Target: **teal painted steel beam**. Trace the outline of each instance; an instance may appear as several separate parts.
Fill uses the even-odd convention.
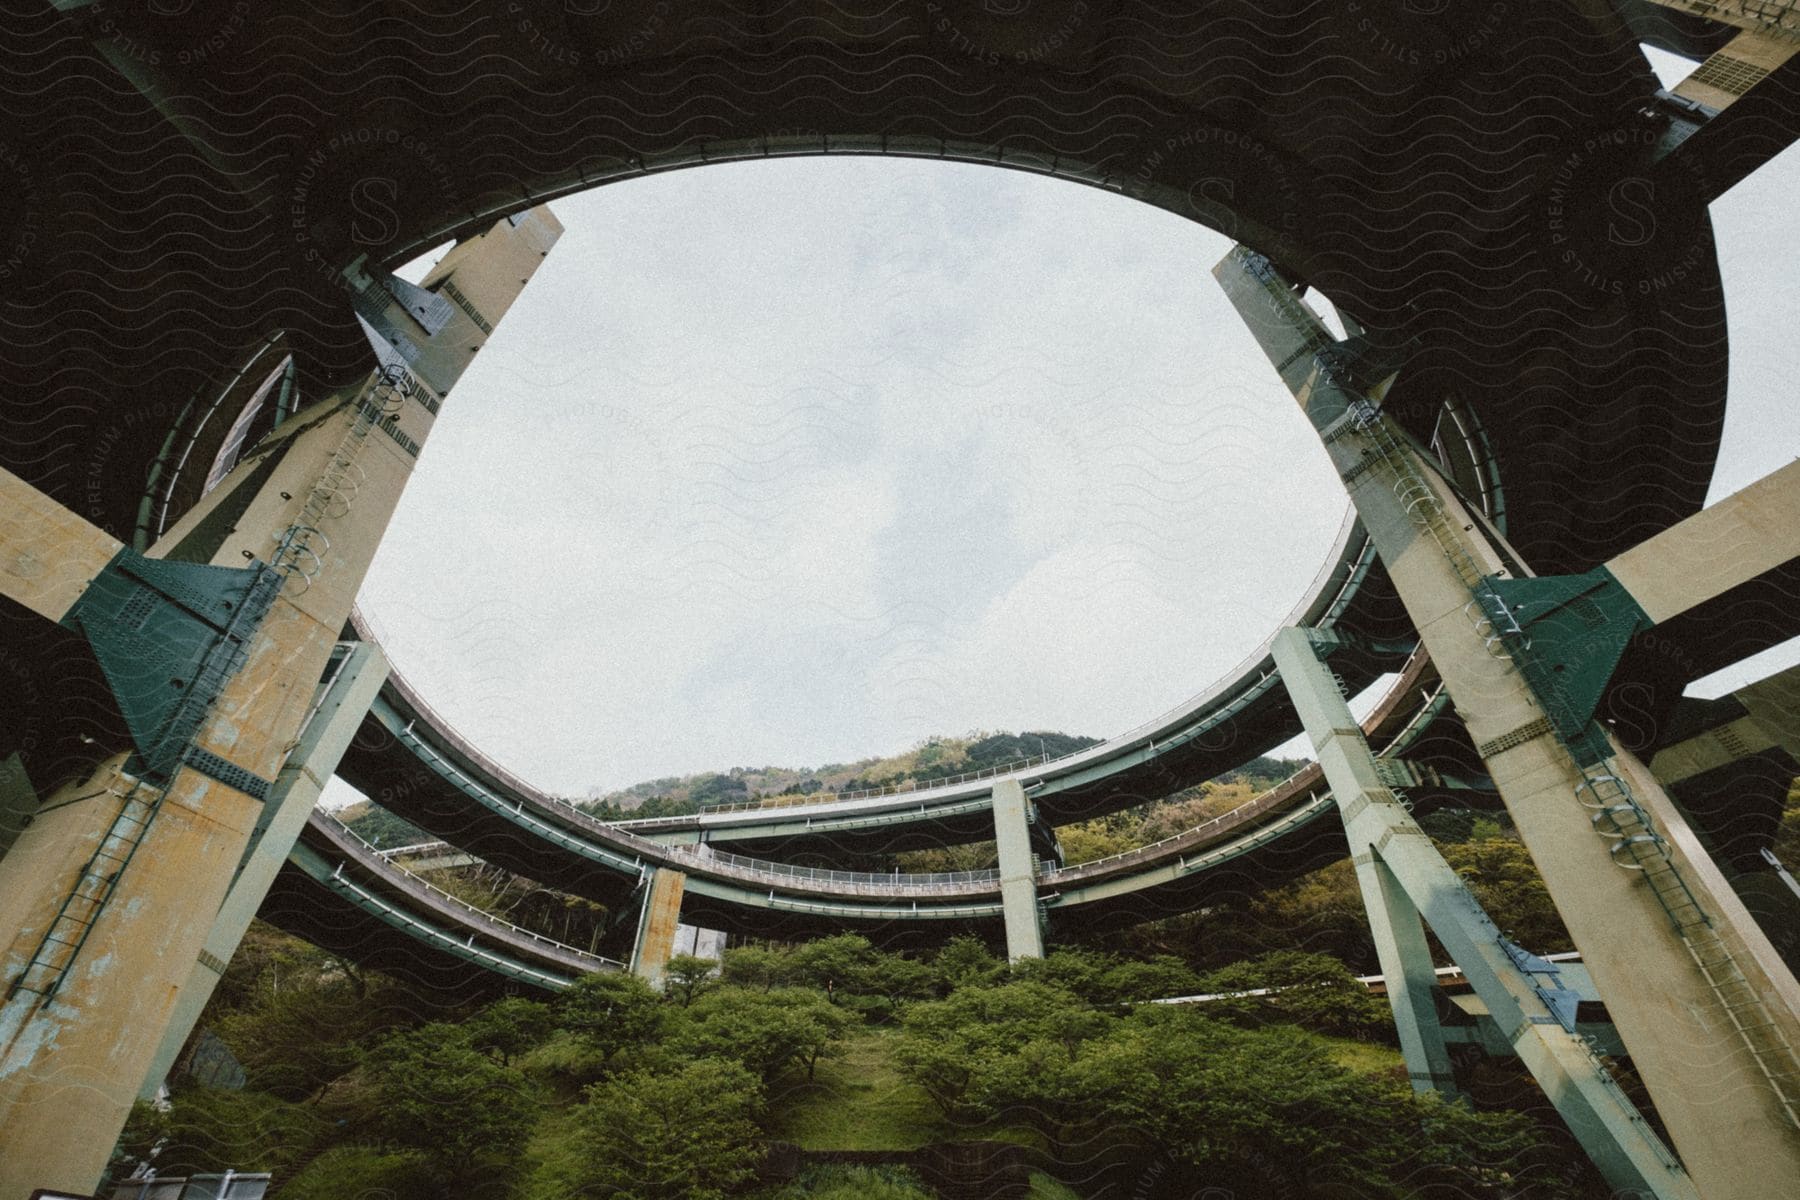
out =
[[[341,864],[332,864],[308,846],[296,844],[289,857],[290,861],[317,882],[337,893],[368,914],[411,937],[429,943],[454,956],[486,970],[548,990],[559,990],[573,981],[574,976],[534,967],[513,957],[476,944],[470,937],[452,932],[409,911],[398,907],[348,878],[341,870]]]
[[[1415,1090],[1456,1094],[1457,1090],[1435,1004],[1435,970],[1419,912],[1390,867],[1362,849],[1351,836],[1351,854],[1408,1071]],[[1336,795],[1356,798],[1381,791],[1382,772],[1334,679],[1317,655],[1330,646],[1318,644],[1303,631],[1290,628],[1276,638],[1275,655],[1285,685],[1313,740],[1315,749]],[[1345,743],[1346,762],[1327,761],[1327,751],[1316,731],[1322,727]],[[1351,821],[1345,820],[1346,836],[1352,835]]]
[[[1420,998],[1433,969],[1429,959],[1419,960],[1424,940],[1395,930],[1423,916],[1593,1161],[1614,1189],[1643,1192],[1660,1200],[1698,1200],[1699,1194],[1672,1152],[1662,1143],[1573,1028],[1573,1009],[1521,958],[1381,778],[1374,757],[1344,698],[1319,662],[1307,631],[1289,628],[1276,638],[1276,658],[1328,782],[1337,796],[1359,881],[1370,880],[1364,896],[1388,978],[1405,978],[1405,987],[1388,989],[1415,1084],[1439,1077],[1432,1056],[1442,1054],[1443,1032],[1425,1024]]]

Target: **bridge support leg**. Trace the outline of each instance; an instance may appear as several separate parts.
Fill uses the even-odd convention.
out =
[[[541,209],[461,242],[419,290],[392,280],[363,288],[360,310],[378,370],[337,387],[320,381],[318,401],[250,448],[232,470],[145,555],[131,551],[11,476],[0,476],[0,594],[85,635],[124,715],[130,738],[85,779],[44,784],[49,796],[0,864],[0,1197],[25,1196],[38,1188],[91,1194],[263,819],[263,809],[315,696],[364,576],[451,383],[554,243],[560,227]],[[480,329],[445,297],[425,293],[452,268],[461,294],[486,314]],[[417,372],[398,360],[409,347]]]
[[[992,806],[998,855],[1005,933],[1009,961],[1044,956],[1044,942],[1035,882],[1036,864],[1031,838],[1029,805],[1021,784],[1014,779],[996,783],[992,793]]]
[[[185,988],[181,990],[140,1094],[145,1099],[153,1098],[174,1064],[257,910],[388,674],[390,666],[379,648],[367,642],[343,643],[315,707],[280,773],[259,817],[258,824]]]
[[[1442,1029],[1437,1016],[1435,996],[1435,971],[1419,911],[1386,863],[1354,846],[1352,857],[1409,1076],[1415,1091],[1437,1091],[1451,1097],[1458,1093]]]
[[[629,970],[654,986],[660,986],[665,968],[674,951],[686,878],[683,873],[667,868],[656,868],[646,891]]]
[[[1377,406],[1392,377],[1371,387],[1355,379],[1356,344],[1339,344],[1267,261],[1240,247],[1215,272],[1313,423],[1553,897],[1687,1170],[1707,1200],[1763,1200],[1770,1178],[1800,1178],[1800,1129],[1796,1129],[1794,1047],[1800,1044],[1800,988],[1650,772],[1589,715],[1572,724],[1568,694],[1611,673],[1595,648],[1608,643],[1573,631],[1591,616],[1600,626],[1633,628],[1646,611],[1621,621],[1619,575],[1592,581],[1517,579],[1498,542]],[[1582,603],[1562,605],[1578,621],[1561,626],[1561,659],[1546,656],[1555,639],[1524,636],[1518,622],[1558,613],[1550,599],[1560,587]],[[1780,561],[1793,531],[1737,544],[1745,564],[1761,556]],[[1724,528],[1770,499],[1760,490],[1741,504],[1725,501],[1704,524]],[[1393,854],[1419,838],[1395,837],[1381,853],[1404,881]],[[1409,893],[1441,937],[1444,925],[1409,884]],[[1772,489],[1800,482],[1778,471]]]
[[[1273,655],[1338,803],[1374,933],[1414,1088],[1452,1090],[1454,1085],[1431,993],[1435,977],[1419,923],[1422,914],[1613,1189],[1671,1200],[1697,1198],[1694,1186],[1575,1031],[1575,992],[1540,983],[1554,968],[1506,942],[1464,884],[1380,777],[1376,760],[1336,683],[1320,662],[1308,631],[1290,627],[1276,636]]]

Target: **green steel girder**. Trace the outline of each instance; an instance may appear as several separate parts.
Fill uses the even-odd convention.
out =
[[[1507,649],[1542,706],[1555,732],[1584,766],[1599,761],[1610,753],[1604,737],[1592,723],[1597,707],[1632,637],[1654,624],[1627,590],[1604,566],[1580,575],[1518,578],[1485,577],[1475,596],[1495,636]]]
[[[198,764],[209,775],[234,767],[189,749],[200,724],[227,681],[242,667],[251,640],[282,586],[283,577],[262,562],[239,568],[151,559],[126,547],[97,575],[60,623],[86,636],[124,718],[145,778],[154,783],[165,783],[183,761],[197,753],[207,760]],[[226,780],[255,796],[260,779]]]
[[[370,916],[412,938],[493,973],[550,991],[559,991],[573,981],[573,976],[530,965],[508,954],[478,944],[469,936],[453,932],[391,903],[346,877],[340,869],[308,846],[296,844],[290,852],[287,861],[318,884],[334,892]]]

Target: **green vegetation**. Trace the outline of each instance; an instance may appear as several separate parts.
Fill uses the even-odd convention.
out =
[[[563,1123],[563,1136],[549,1143],[542,1165],[525,1181],[523,1196],[545,1198],[592,1195],[628,1200],[717,1200],[749,1181],[761,1156],[757,1119],[764,1109],[760,1085],[744,1067],[725,1059],[703,1058],[673,1067],[624,1071],[592,1086]]]
[[[1118,1193],[1170,1198],[1194,1178],[1239,1195],[1550,1200],[1601,1193],[1561,1136],[1514,1112],[1477,1110],[1414,1096],[1395,1048],[1387,1008],[1352,977],[1375,966],[1353,873],[1341,862],[1283,886],[1109,937],[1106,948],[1061,944],[1044,958],[1009,965],[976,938],[956,937],[930,955],[887,954],[856,935],[730,949],[721,963],[681,955],[670,961],[661,992],[620,973],[586,976],[560,995],[455,1005],[258,926],[233,960],[203,1020],[244,1064],[249,1086],[239,1093],[179,1085],[166,1111],[140,1105],[116,1154],[121,1169],[149,1158],[162,1174],[231,1168],[277,1172],[279,1200],[365,1195],[416,1200],[461,1193],[505,1200],[711,1198],[916,1200],[933,1194],[920,1176],[898,1167],[809,1163],[772,1176],[770,1147],[928,1155],[944,1143],[980,1141],[1026,1147],[1038,1200],[1071,1200],[1107,1172]],[[906,755],[808,772],[742,771],[641,784],[629,799],[671,806],[937,778],[1038,752],[1065,753],[1087,739],[996,734],[924,742]],[[1425,825],[1504,931],[1536,951],[1564,949],[1567,937],[1523,847],[1501,818],[1474,810],[1430,813]],[[1234,775],[1059,832],[1071,862],[1113,854],[1180,832],[1242,805],[1300,764],[1260,759]],[[474,904],[568,942],[596,944],[610,921],[604,908],[479,864],[434,873],[433,881]],[[871,859],[879,869],[952,870],[989,865],[991,844]],[[390,846],[424,836],[371,805],[349,817]],[[1800,846],[1800,791],[1791,797],[1781,845]],[[1205,1005],[1151,1005],[1149,999],[1215,993]]]
[[[1787,795],[1781,822],[1778,828],[1773,851],[1779,860],[1791,869],[1800,864],[1800,779],[1796,779],[1790,787]]]
[[[378,848],[390,848],[428,843],[434,840],[433,835],[374,803],[366,800],[348,805],[337,811],[337,818],[364,840]]]
[[[889,1166],[849,1166],[826,1164],[805,1168],[789,1186],[767,1193],[767,1200],[934,1200],[934,1193],[928,1190],[910,1170]]]
[[[1545,1163],[1537,1129],[1522,1115],[1476,1111],[1414,1094],[1402,1080],[1357,1073],[1338,1064],[1325,1040],[1287,1025],[1247,1030],[1189,1008],[1146,1006],[1120,1016],[1085,1007],[1071,994],[1035,982],[1017,981],[959,990],[947,999],[909,1008],[898,1060],[945,1112],[990,1119],[1014,1112],[1027,1118],[1050,1146],[1092,1143],[1135,1144],[1145,1161],[1166,1160],[1181,1175],[1250,1194],[1309,1195],[1336,1185],[1360,1197],[1404,1199],[1439,1189],[1469,1197],[1563,1197],[1575,1194],[1564,1175]]]
[[[1157,1162],[1170,1180],[1203,1177],[1247,1195],[1347,1194],[1408,1200],[1442,1192],[1483,1200],[1555,1200],[1573,1195],[1583,1169],[1526,1117],[1443,1105],[1413,1096],[1376,1003],[1334,959],[1288,951],[1202,973],[1175,958],[1132,959],[1068,947],[1010,967],[974,939],[955,939],[929,957],[889,954],[850,934],[798,946],[734,948],[716,973],[697,959],[661,994],[629,975],[591,975],[549,1001],[510,997],[421,1020],[425,997],[258,927],[206,1019],[247,1066],[252,1086],[238,1093],[179,1086],[167,1111],[141,1106],[118,1153],[121,1168],[150,1154],[159,1171],[275,1170],[284,1200],[376,1193],[404,1200],[465,1193],[504,1200],[867,1197],[913,1200],[933,1194],[917,1177],[894,1167],[808,1165],[788,1180],[760,1175],[773,1142],[819,1151],[916,1151],[954,1141],[1015,1142],[1044,1163],[1069,1163],[1035,1180],[1030,1195],[1065,1200],[1092,1182],[1095,1145],[1126,1158],[1121,1171]],[[1260,990],[1276,992],[1181,1007],[1134,1003],[1171,992]]]
[[[770,1136],[812,1149],[856,1151],[906,1149],[969,1137],[1034,1144],[1037,1136],[1028,1126],[999,1123],[959,1123],[947,1118],[923,1087],[901,1071],[895,1052],[901,1036],[895,1027],[865,1026],[851,1030],[839,1055],[820,1064],[813,1079],[793,1082],[771,1096]]]

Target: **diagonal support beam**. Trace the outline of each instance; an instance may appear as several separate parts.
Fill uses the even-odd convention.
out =
[[[1651,621],[1660,623],[1722,594],[1800,555],[1800,460],[1787,465],[1615,557],[1603,568],[1623,586]]]
[[[1671,1152],[1661,1143],[1574,1030],[1574,1005],[1557,1003],[1559,988],[1545,988],[1527,965],[1538,961],[1510,945],[1389,788],[1382,786],[1375,756],[1304,629],[1288,628],[1275,637],[1275,661],[1339,806],[1415,1089],[1453,1087],[1443,1036],[1431,1006],[1435,975],[1418,922],[1421,914],[1473,986],[1497,1024],[1613,1188],[1669,1200],[1696,1200],[1699,1195]]]
[[[1480,602],[1487,580],[1509,577],[1512,569],[1484,529],[1413,445],[1389,426],[1376,405],[1386,387],[1350,384],[1330,333],[1266,260],[1239,246],[1214,272],[1314,424],[1563,917],[1687,1169],[1706,1200],[1765,1200],[1770,1178],[1800,1178],[1800,1070],[1792,1048],[1800,1044],[1800,987],[1649,771],[1599,726],[1589,730],[1605,753],[1595,762],[1578,761],[1518,667],[1530,643],[1486,615]],[[1414,895],[1427,920],[1438,925],[1430,906]],[[1312,363],[1296,385],[1302,358]]]

